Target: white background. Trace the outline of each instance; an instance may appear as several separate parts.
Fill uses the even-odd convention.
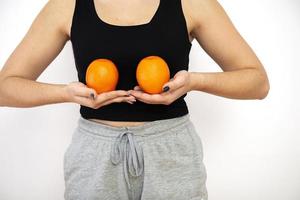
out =
[[[242,35],[254,50],[265,66],[269,77],[271,87],[268,97],[263,100],[233,100],[197,91],[190,92],[186,98],[189,108],[191,117],[202,140],[204,148],[204,160],[207,170],[207,186],[210,200],[300,200],[300,94],[300,63],[299,59],[300,45],[300,2],[296,0],[250,0],[236,1],[222,0],[221,3]],[[64,191],[63,170],[63,156],[79,117],[79,105],[68,103],[63,103],[24,109],[0,107],[0,200],[62,200]],[[46,1],[42,0],[13,1],[1,0],[0,5],[0,66],[2,66],[10,54],[23,37],[34,18]],[[69,41],[61,53],[38,79],[38,81],[52,83],[68,83],[77,79],[71,46]],[[220,71],[220,69],[210,57],[206,55],[194,39],[190,59],[190,71]]]

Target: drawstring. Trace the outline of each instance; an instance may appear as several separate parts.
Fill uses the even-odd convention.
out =
[[[123,159],[124,159],[123,166],[123,168],[125,179],[130,190],[131,186],[129,182],[128,171],[133,176],[139,176],[142,174],[144,167],[143,151],[141,147],[135,141],[133,133],[129,132],[123,132],[125,133],[120,133],[117,137],[113,145],[112,146],[110,157],[112,163],[116,165]]]

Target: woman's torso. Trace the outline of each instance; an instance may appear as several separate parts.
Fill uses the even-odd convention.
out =
[[[96,12],[100,20],[101,20],[108,25],[117,26],[139,26],[140,24],[144,24],[149,23],[150,20],[154,15],[157,10],[159,4],[161,0],[146,1],[140,0],[135,2],[135,0],[128,1],[128,5],[123,2],[125,1],[116,0],[107,2],[102,0],[91,0],[94,4]],[[89,118],[88,120],[112,126],[135,126],[140,125],[146,123],[139,121],[117,121],[105,120],[101,119]],[[188,17],[185,18],[188,32],[189,42],[193,41],[190,34],[192,27],[191,23]],[[187,12],[185,8],[184,3],[182,3],[182,10],[187,17]],[[117,16],[119,17],[112,17]]]

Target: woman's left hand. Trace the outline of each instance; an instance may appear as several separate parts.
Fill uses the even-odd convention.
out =
[[[150,94],[142,91],[140,87],[135,85],[134,90],[129,90],[130,94],[140,101],[150,104],[160,104],[169,105],[184,94],[192,90],[190,74],[191,73],[185,70],[180,70],[169,81],[163,85],[163,89],[167,86],[170,88],[166,91],[158,94]]]

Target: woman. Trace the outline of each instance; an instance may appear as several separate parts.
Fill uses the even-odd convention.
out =
[[[80,117],[71,142],[64,156],[65,199],[150,199],[195,200],[208,199],[206,184],[206,171],[203,162],[203,152],[201,140],[190,120],[188,109],[184,99],[187,93],[192,90],[201,91],[229,98],[242,99],[264,99],[269,91],[269,82],[263,66],[253,51],[236,30],[220,4],[214,0],[133,0],[127,1],[115,0],[111,1],[97,0],[50,0],[41,11],[34,21],[26,35],[10,56],[1,71],[0,80],[0,106],[29,107],[55,103],[70,102],[80,104]],[[135,77],[136,66],[141,59],[150,55],[158,55],[165,59],[169,66],[172,79],[163,86],[163,92],[159,94],[147,94],[138,87]],[[72,44],[78,77],[78,81],[67,84],[48,84],[35,81],[58,54],[69,39]],[[117,65],[120,75],[116,91],[97,94],[95,90],[87,87],[84,77],[88,64],[96,58],[109,58]],[[189,54],[194,38],[212,58],[216,61],[224,72],[205,73],[188,71]],[[17,87],[19,92],[15,93]]]

